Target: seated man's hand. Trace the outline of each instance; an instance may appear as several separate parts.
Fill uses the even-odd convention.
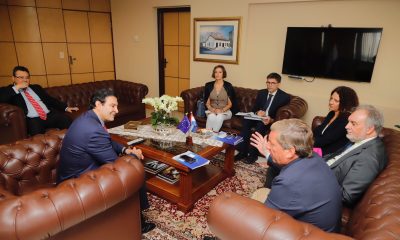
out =
[[[259,132],[255,132],[255,133],[251,135],[251,137],[250,141],[251,145],[258,149],[259,152],[265,156],[268,154],[269,154],[266,148],[267,140],[267,134],[264,138]]]
[[[136,155],[139,160],[144,158],[144,157],[141,150],[134,147],[132,147],[134,148],[130,147],[126,149],[125,152],[127,154],[132,154]]]
[[[265,111],[260,110],[259,112],[258,110],[256,114],[261,117],[265,117],[266,113]]]
[[[80,109],[77,107],[68,107],[67,106],[66,111],[71,113],[73,111],[77,111]]]
[[[271,117],[267,116],[267,117],[263,119],[263,123],[266,125],[267,125],[273,122],[273,119]]]

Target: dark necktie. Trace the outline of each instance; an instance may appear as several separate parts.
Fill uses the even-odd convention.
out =
[[[34,108],[38,114],[40,119],[45,120],[47,119],[47,115],[43,109],[39,104],[30,94],[26,89],[25,92],[24,90],[25,95]]]
[[[269,105],[270,104],[273,97],[273,95],[272,94],[268,94],[268,97],[266,103],[264,107],[264,110],[267,110]]]

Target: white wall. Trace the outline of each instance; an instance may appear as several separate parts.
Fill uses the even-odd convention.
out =
[[[171,0],[167,1],[157,0],[112,0],[112,15],[117,78],[144,83],[150,87],[149,97],[158,95],[157,33],[156,8],[161,7],[191,6],[191,19],[198,17],[228,17],[237,16],[242,17],[239,52],[239,65],[225,64],[228,74],[228,80],[237,86],[247,87],[260,89],[265,87],[265,76],[272,71],[280,72],[282,67],[286,28],[290,26],[318,26],[331,24],[335,27],[384,27],[380,46],[371,83],[359,83],[328,79],[316,79],[311,83],[290,79],[284,76],[281,88],[288,92],[303,97],[309,103],[309,110],[304,118],[309,124],[315,115],[325,115],[330,91],[337,86],[344,85],[354,88],[359,95],[361,103],[373,104],[383,111],[386,121],[385,126],[390,127],[400,123],[400,114],[399,99],[400,81],[397,76],[397,70],[400,66],[397,58],[400,54],[400,29],[397,25],[400,21],[400,1],[394,0],[357,0],[335,1],[298,1],[290,0],[286,1],[250,0],[207,0],[197,1]],[[210,74],[215,63],[191,61],[191,87],[200,86],[211,79]],[[140,41],[134,41],[134,36],[138,36]]]

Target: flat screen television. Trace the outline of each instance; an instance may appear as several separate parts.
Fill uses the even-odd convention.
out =
[[[347,28],[325,27],[288,27],[287,30],[282,73],[290,75],[318,77],[347,80],[362,82],[370,82],[372,75],[380,41],[382,32],[382,28]]]

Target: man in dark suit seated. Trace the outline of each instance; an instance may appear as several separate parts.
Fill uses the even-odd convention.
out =
[[[372,182],[385,167],[387,163],[387,157],[382,140],[378,137],[383,125],[383,116],[376,108],[370,105],[360,105],[349,117],[349,121],[346,126],[347,134],[347,138],[352,142],[334,153],[323,156],[326,162],[336,176],[342,191],[342,201],[344,205],[351,208],[357,203]],[[269,165],[265,186],[269,189],[275,177],[279,175],[280,170],[268,157]],[[252,141],[257,148],[262,151],[261,146],[256,142],[262,142],[262,135],[253,135]]]
[[[70,112],[80,110],[76,107],[69,107],[64,103],[48,95],[44,89],[39,85],[34,84],[30,85],[30,74],[28,68],[21,66],[16,66],[13,70],[13,74],[12,78],[14,83],[6,87],[0,88],[0,102],[8,103],[16,106],[22,109],[25,112],[28,131],[28,134],[32,136],[40,133],[44,133],[47,128],[57,128],[61,129],[68,128],[71,123],[71,119],[61,112]]]
[[[99,168],[103,164],[113,162],[117,159],[119,154],[130,154],[139,159],[144,159],[140,149],[132,148],[127,148],[113,141],[105,127],[105,122],[113,121],[118,111],[118,102],[112,89],[100,89],[94,93],[90,100],[90,110],[84,113],[73,122],[64,137],[60,153],[60,163],[57,170],[57,182],[59,183],[65,180],[78,177],[85,172]],[[141,210],[146,210],[149,206],[146,191],[143,186],[140,190],[140,202]],[[145,221],[142,213],[141,215],[142,227],[142,233],[148,232],[155,228],[155,224],[146,222]]]
[[[243,142],[237,145],[237,150],[240,152],[235,156],[235,160],[243,160],[244,163],[250,164],[254,163],[257,159],[258,153],[256,149],[250,145],[250,139],[252,132],[252,128],[254,127],[256,132],[258,132],[263,135],[265,135],[273,122],[277,112],[280,107],[287,105],[290,101],[290,95],[280,89],[279,88],[281,80],[281,76],[276,73],[270,73],[267,77],[266,83],[268,88],[259,90],[253,110],[257,115],[261,117],[265,117],[262,121],[243,119],[243,126],[240,134],[243,138]]]
[[[360,105],[349,117],[349,121],[346,127],[347,133],[347,137],[353,144],[342,149],[330,155],[324,156],[328,164],[334,173],[342,189],[342,202],[348,207],[353,207],[359,200],[372,182],[385,167],[387,163],[387,157],[384,145],[382,141],[378,136],[383,126],[383,115],[374,107],[370,105]]]
[[[340,187],[333,173],[320,156],[313,152],[313,137],[312,130],[302,121],[298,119],[285,119],[272,124],[271,129],[266,146],[261,146],[266,141],[258,141],[260,147],[266,147],[275,165],[280,168],[280,174],[274,178],[270,191],[257,190],[252,197],[262,202],[268,207],[280,210],[290,215],[295,219],[312,224],[326,231],[335,232],[339,230],[341,214],[341,194]],[[262,192],[265,194],[258,194]]]

